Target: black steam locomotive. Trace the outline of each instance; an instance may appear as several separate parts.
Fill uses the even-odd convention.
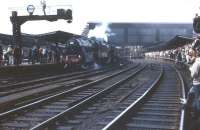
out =
[[[63,55],[63,63],[65,64],[65,68],[68,67],[79,67],[86,68],[95,64],[101,65],[110,63],[114,61],[113,58],[117,58],[116,57],[114,53],[114,47],[113,47],[103,40],[101,39],[92,38],[80,37],[73,37],[64,43],[64,47],[62,47]]]

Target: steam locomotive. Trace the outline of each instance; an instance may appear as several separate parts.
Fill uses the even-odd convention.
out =
[[[101,65],[103,64],[107,64],[113,62],[113,58],[117,57],[115,56],[114,55],[114,47],[108,44],[108,43],[101,39],[92,38],[80,37],[72,37],[72,38],[65,42],[64,45],[65,46],[60,47],[63,54],[62,59],[63,62],[65,67],[64,68],[72,67],[76,67],[87,68],[95,64]]]

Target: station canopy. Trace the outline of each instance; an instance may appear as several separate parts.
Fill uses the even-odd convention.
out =
[[[47,45],[49,43],[64,43],[72,37],[80,37],[82,36],[66,32],[60,31],[55,31],[53,32],[46,33],[42,34],[37,34],[37,35],[22,33],[22,46],[25,47],[31,47],[36,44],[39,45]],[[0,34],[0,44],[4,46],[13,45],[13,39],[12,35],[2,34]]]
[[[63,43],[68,40],[72,37],[82,37],[79,35],[73,34],[68,32],[58,31],[53,31],[55,32],[51,32],[42,34],[33,35],[29,34],[25,34],[23,35],[27,36],[40,40],[51,42],[56,43],[56,42]]]
[[[170,40],[168,42],[159,44],[146,48],[147,53],[148,52],[157,51],[162,51],[166,50],[175,49],[179,47],[181,47],[187,44],[191,44],[193,41],[193,39],[191,38],[178,35],[176,36]]]

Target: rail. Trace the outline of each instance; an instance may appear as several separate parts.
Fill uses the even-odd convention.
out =
[[[185,84],[183,78],[181,74],[177,69],[177,68],[174,67],[174,68],[178,75],[181,82],[181,86],[182,96],[183,99],[186,99],[186,97]],[[180,121],[179,125],[180,123],[179,128],[179,130],[184,130],[185,128],[185,117],[186,119],[185,109],[182,109],[181,112]],[[172,62],[177,62],[173,59],[167,58],[162,58],[162,59],[171,61]],[[189,65],[181,62],[178,63],[180,63],[188,67],[189,67]]]
[[[0,113],[0,118],[3,119],[9,116],[14,114],[15,113],[19,113],[24,110],[27,109],[32,109],[32,107],[34,107],[44,103],[45,102],[47,102],[59,97],[61,97],[61,96],[69,94],[73,92],[76,92],[83,89],[88,87],[92,85],[95,85],[104,81],[111,78],[124,72],[127,72],[132,69],[137,67],[140,64],[138,64],[134,66],[126,69],[124,70],[122,70],[113,74],[106,76],[96,80],[83,85],[78,86],[73,88],[69,90],[64,91],[59,93],[45,98],[34,102],[21,107],[16,108],[6,112],[2,113]]]
[[[107,125],[101,130],[116,130],[121,123],[122,122],[124,121],[127,115],[131,112],[133,108],[137,108],[145,98],[146,96],[150,94],[157,85],[161,79],[163,75],[163,67],[159,75],[152,85],[150,86],[152,87],[148,87],[150,88],[145,91],[147,92],[143,92],[145,93],[141,96],[127,108],[119,115],[114,119]]]
[[[137,74],[145,68],[146,66],[143,67],[134,72],[133,74],[129,75],[123,79],[110,86],[99,92],[95,94],[90,97],[89,97],[76,105],[71,107],[59,114],[45,121],[30,129],[31,130],[38,130],[43,129],[48,126],[52,123],[58,120],[64,116],[68,115],[72,115],[71,114],[76,112],[82,108],[82,107],[87,105],[92,102],[98,98],[100,98],[105,94],[109,92],[115,88],[116,88],[121,84],[125,82]]]

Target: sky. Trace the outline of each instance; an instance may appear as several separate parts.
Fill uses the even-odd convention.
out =
[[[64,20],[59,20],[55,22],[41,21],[35,21],[27,22],[22,25],[22,33],[35,34],[39,34],[58,30],[65,31],[77,34],[81,34],[81,33],[87,22],[101,22],[105,23],[118,22],[140,22],[144,23],[148,22],[159,23],[191,23],[196,13],[200,13],[200,0],[46,0],[47,8],[47,13],[53,14],[55,9],[60,7],[69,8],[73,9],[73,21],[70,25]],[[18,15],[26,15],[28,14],[26,10],[27,5],[33,4],[36,8],[34,14],[42,15],[41,8],[40,0],[2,0],[2,2],[0,5],[0,33],[12,34],[12,25],[9,18],[12,10],[18,10]]]

